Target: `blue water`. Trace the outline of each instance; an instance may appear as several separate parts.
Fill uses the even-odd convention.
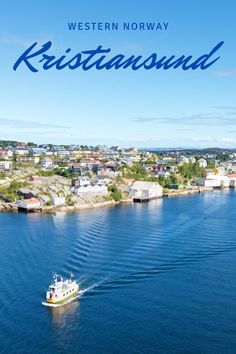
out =
[[[217,191],[196,196],[159,200],[144,204],[127,205],[68,214],[62,213],[44,215],[40,214],[31,215],[7,213],[0,214],[0,259],[1,273],[0,306],[0,353],[81,353],[104,354],[108,353],[123,354],[163,353],[198,354],[236,353],[236,193],[232,191]],[[79,300],[60,308],[50,308],[42,306],[41,302],[44,298],[47,287],[51,280],[51,271],[56,271],[64,276],[74,273],[84,292]]]

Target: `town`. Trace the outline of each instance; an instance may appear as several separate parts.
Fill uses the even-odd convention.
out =
[[[81,209],[132,202],[146,202],[152,199],[193,194],[223,188],[236,188],[236,151],[229,149],[210,148],[198,150],[188,149],[170,149],[160,150],[129,148],[121,148],[117,146],[108,147],[101,145],[95,147],[83,145],[67,145],[39,144],[0,140],[0,210],[14,210],[32,212],[59,210],[70,210]]]

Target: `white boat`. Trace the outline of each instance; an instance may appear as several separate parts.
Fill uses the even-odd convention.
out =
[[[74,278],[73,274],[71,274],[69,279],[63,280],[63,278],[59,275],[55,273],[54,272],[53,277],[54,282],[50,285],[47,292],[46,293],[46,302],[49,304],[56,304],[60,305],[65,303],[79,293],[79,286]]]

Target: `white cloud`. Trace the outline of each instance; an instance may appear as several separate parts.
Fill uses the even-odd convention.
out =
[[[192,140],[196,142],[210,142],[214,140],[212,137],[193,137]]]

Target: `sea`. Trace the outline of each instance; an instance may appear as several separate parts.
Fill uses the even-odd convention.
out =
[[[236,192],[229,190],[221,190],[190,196],[160,199],[147,203],[137,203],[70,213],[59,212],[46,214],[0,213],[0,353],[26,353],[134,354],[236,354]],[[55,308],[43,306],[46,289],[51,282],[53,270],[66,278],[72,272],[80,285],[81,291],[80,296],[67,305]]]

